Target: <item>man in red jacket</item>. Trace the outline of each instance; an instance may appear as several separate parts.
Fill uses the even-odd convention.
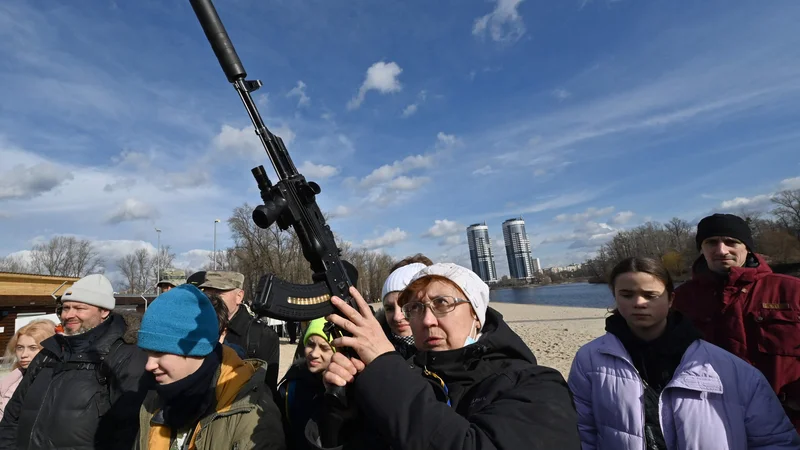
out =
[[[794,425],[800,432],[800,279],[773,273],[761,255],[755,253],[750,229],[746,222],[737,216],[726,214],[715,214],[700,220],[697,229],[696,244],[702,255],[693,264],[693,278],[677,289],[673,307],[688,317],[703,334],[706,340],[729,351],[752,364],[763,373],[775,391]]]

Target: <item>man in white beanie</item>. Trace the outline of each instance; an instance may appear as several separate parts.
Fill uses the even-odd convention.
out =
[[[7,406],[0,427],[0,449],[42,449],[65,448],[106,449],[132,447],[138,430],[138,413],[153,377],[144,370],[148,355],[137,347],[136,339],[139,323],[137,316],[123,316],[113,312],[115,301],[112,285],[104,275],[93,274],[82,278],[69,287],[61,298],[59,313],[65,334],[52,336],[41,343],[42,349],[31,363],[24,377]]]

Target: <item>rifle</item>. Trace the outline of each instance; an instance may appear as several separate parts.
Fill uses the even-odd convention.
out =
[[[304,257],[309,263],[312,271],[312,284],[297,284],[288,282],[268,273],[260,278],[253,305],[257,313],[281,320],[294,321],[307,321],[339,312],[329,301],[334,294],[358,310],[357,306],[348,289],[356,284],[358,274],[354,266],[340,258],[341,254],[332,232],[316,202],[316,195],[320,194],[321,188],[317,183],[308,181],[299,173],[291,159],[282,139],[267,129],[250,94],[262,86],[261,80],[246,80],[247,74],[223,25],[211,0],[190,0],[191,5],[220,64],[229,82],[233,84],[251,120],[279,180],[273,185],[261,165],[250,170],[257,183],[263,204],[256,207],[252,214],[253,221],[259,227],[265,229],[276,223],[282,231],[292,227],[299,239]],[[340,401],[344,402],[344,392],[332,392]],[[333,332],[333,325],[329,324],[328,332]]]

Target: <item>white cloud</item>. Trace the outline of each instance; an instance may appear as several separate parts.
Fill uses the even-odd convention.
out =
[[[453,221],[447,219],[435,220],[434,225],[422,235],[426,237],[441,237],[464,233],[466,228],[466,227],[454,221]]]
[[[547,237],[542,241],[540,245],[573,241],[568,249],[591,248],[595,248],[600,246],[614,236],[619,230],[612,227],[605,223],[601,223],[590,221],[577,225],[572,233],[560,234]]]
[[[617,225],[623,225],[629,222],[636,214],[631,211],[620,211],[612,218],[611,223]]]
[[[582,192],[563,194],[525,206],[517,208],[485,214],[486,217],[495,217],[533,213],[541,212],[547,210],[563,208],[583,203],[591,200],[600,194],[598,190],[590,192]]]
[[[263,149],[258,138],[251,127],[247,126],[243,128],[239,129],[223,123],[220,131],[212,140],[212,145],[218,150],[226,152],[230,152],[243,157],[250,158],[263,157]]]
[[[406,191],[412,191],[418,189],[423,185],[430,181],[430,178],[426,177],[416,177],[400,176],[388,182],[386,186],[390,189]]]
[[[399,228],[395,228],[385,232],[383,235],[374,239],[368,239],[363,241],[362,246],[368,249],[375,249],[394,246],[393,245],[407,239],[408,233]]]
[[[327,214],[331,218],[336,218],[349,216],[353,211],[352,209],[342,205],[339,205]]]
[[[112,183],[106,184],[102,191],[107,192],[112,192],[123,189],[129,190],[132,187],[136,185],[136,179],[132,177],[124,177]]]
[[[571,97],[572,96],[571,92],[561,88],[557,88],[559,89],[554,89],[551,94],[553,95],[553,97],[559,100],[564,100]]]
[[[151,168],[153,156],[145,153],[128,149],[123,149],[119,155],[113,157],[112,160],[116,162],[119,167],[128,169],[145,170]]]
[[[10,170],[0,175],[0,200],[9,199],[29,199],[41,195],[54,189],[60,185],[74,178],[73,174],[68,171],[60,170],[52,164],[46,162],[42,162],[28,166],[22,165],[16,165]]]
[[[466,241],[463,235],[459,234],[448,236],[439,243],[439,245],[444,246],[457,246],[462,244]]]
[[[414,104],[410,104],[405,108],[404,109],[402,113],[402,117],[405,118],[409,117],[416,113],[418,106],[416,103],[412,103]]]
[[[276,135],[282,139],[287,146],[293,142],[296,137],[296,133],[287,125],[283,125],[276,127],[272,128],[271,131]],[[264,155],[264,150],[259,141],[259,149],[262,155]]]
[[[326,179],[336,175],[339,173],[339,169],[336,167],[328,165],[319,165],[312,163],[309,161],[303,161],[305,162],[298,167],[299,172],[305,176],[307,180],[318,179]]]
[[[785,179],[781,181],[779,186],[779,190],[791,190],[800,189],[800,177],[795,177],[793,178]]]
[[[401,90],[402,86],[399,80],[399,76],[403,70],[394,62],[385,63],[387,62],[380,61],[375,63],[368,68],[365,79],[360,88],[357,95],[350,100],[347,105],[347,109],[351,110],[359,108],[364,101],[366,93],[371,90],[375,90],[383,94],[397,92]]]
[[[737,197],[733,199],[724,201],[719,206],[720,210],[749,209],[762,209],[771,204],[771,200],[774,196],[774,194],[764,194],[751,197]]]
[[[585,212],[572,214],[561,214],[556,216],[555,219],[558,222],[582,222],[611,214],[616,209],[612,206],[599,209],[594,207],[589,207]]]
[[[407,118],[416,113],[420,105],[426,100],[427,96],[427,92],[423,89],[418,95],[417,99],[414,103],[410,104],[403,110],[402,115],[403,118]]]
[[[433,155],[412,155],[400,160],[396,161],[391,164],[384,165],[374,170],[361,181],[361,187],[371,187],[381,183],[385,183],[406,172],[416,169],[431,167],[433,160]]]
[[[436,147],[439,149],[448,149],[452,148],[461,144],[461,140],[452,134],[447,134],[443,132],[439,132],[437,135],[437,142]]]
[[[517,9],[520,4],[523,0],[494,0],[496,5],[493,11],[475,20],[472,31],[473,35],[481,37],[488,33],[491,39],[497,42],[514,42],[520,39],[524,34],[526,30],[522,18]]]
[[[252,160],[261,161],[266,157],[264,149],[252,126],[246,126],[240,129],[223,123],[220,131],[212,140],[212,145],[217,151],[228,153],[232,153],[237,156]],[[289,145],[296,137],[295,133],[286,125],[282,125],[271,129],[274,134],[282,138],[285,144]]]
[[[495,172],[497,171],[493,169],[491,165],[487,165],[473,171],[472,174],[475,175],[487,175]]]
[[[296,86],[287,93],[287,97],[298,97],[298,106],[308,106],[310,103],[310,99],[306,93],[306,89],[307,85],[301,80],[299,80]]]
[[[721,202],[713,211],[722,212],[739,213],[743,211],[752,212],[768,212],[773,206],[772,199],[776,197],[780,191],[787,190],[800,189],[800,177],[786,178],[778,183],[778,192],[772,192],[765,194],[761,194],[750,197],[737,197]]]
[[[198,270],[213,260],[212,258],[213,252],[212,250],[198,249],[193,249],[177,255],[173,263],[173,267],[194,270]],[[220,249],[218,248],[218,252],[217,261],[220,262]],[[192,274],[186,273],[187,277]]]
[[[158,211],[150,205],[135,199],[129,198],[124,201],[107,219],[107,223],[112,224],[117,224],[124,222],[142,220],[150,220],[159,217]]]

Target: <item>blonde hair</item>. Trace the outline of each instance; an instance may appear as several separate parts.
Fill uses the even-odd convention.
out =
[[[16,355],[16,347],[20,336],[31,336],[39,346],[43,340],[55,335],[55,330],[56,324],[50,320],[46,319],[37,319],[29,323],[18,330],[8,343],[4,356],[4,364],[12,369],[19,368],[18,361]]]

